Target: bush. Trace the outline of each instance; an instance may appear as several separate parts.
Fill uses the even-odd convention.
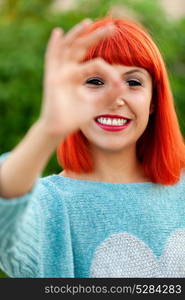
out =
[[[104,16],[109,10],[112,4],[118,4],[123,2],[119,0],[116,1],[104,0],[100,2],[96,1],[79,0],[80,9],[58,14],[51,14],[47,9],[51,1],[35,0],[29,1],[29,5],[26,1],[16,0],[14,8],[5,6],[4,13],[0,18],[0,34],[1,38],[0,55],[0,110],[2,115],[1,119],[0,134],[0,145],[1,153],[11,150],[23,137],[31,125],[35,122],[39,115],[42,98],[42,89],[43,67],[45,48],[52,28],[56,26],[60,26],[66,31],[87,16],[95,19]],[[169,20],[158,4],[158,1],[131,1],[125,0],[124,4],[137,13],[138,18],[150,31],[164,56],[168,68],[181,128],[185,135],[185,126],[184,122],[185,106],[183,105],[185,90],[184,79],[185,81],[185,58],[184,51],[185,37],[184,33],[185,29],[185,20],[175,21]],[[54,153],[43,174],[44,176],[61,171],[61,169],[58,165]]]

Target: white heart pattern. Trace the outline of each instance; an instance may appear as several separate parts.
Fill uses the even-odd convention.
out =
[[[151,278],[157,278],[161,277],[165,278],[169,277],[174,278],[178,278],[185,277],[185,229],[179,229],[170,235],[167,241],[166,246],[160,258],[158,259],[151,250],[144,242],[133,235],[126,233],[121,233],[113,234],[108,238],[96,249],[90,271],[90,277],[97,278]]]

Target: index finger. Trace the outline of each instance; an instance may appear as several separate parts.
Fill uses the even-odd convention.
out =
[[[97,29],[84,37],[83,36],[78,38],[78,40],[74,43],[76,43],[80,46],[85,47],[87,50],[93,44],[98,42],[103,38],[107,36],[108,36],[114,32],[115,27],[116,26],[112,24],[108,24],[102,27]]]
[[[80,62],[84,57],[88,49],[98,42],[104,38],[105,38],[110,35],[114,32],[115,26],[112,24],[110,24],[98,29],[91,33],[87,36],[78,38],[74,43],[74,47],[68,52],[68,56],[67,59],[69,59],[71,61]],[[74,49],[75,46],[75,51]]]
[[[83,32],[87,26],[91,25],[94,22],[90,19],[84,19],[84,20],[76,25],[64,36],[63,41],[66,45],[70,46]]]

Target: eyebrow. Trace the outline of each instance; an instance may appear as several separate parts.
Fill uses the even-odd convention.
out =
[[[136,72],[144,74],[146,77],[147,74],[141,70],[139,69],[135,69],[128,71],[122,74],[124,75],[133,74],[131,73],[136,73]]]

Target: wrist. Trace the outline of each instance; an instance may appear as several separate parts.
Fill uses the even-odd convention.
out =
[[[39,130],[39,135],[44,138],[46,138],[51,145],[53,145],[57,146],[58,143],[65,139],[65,135],[60,133],[59,135],[56,130],[50,128],[47,123],[43,120],[42,119],[38,119],[34,124],[33,126],[35,127],[38,132]]]

